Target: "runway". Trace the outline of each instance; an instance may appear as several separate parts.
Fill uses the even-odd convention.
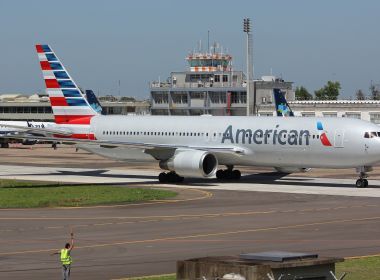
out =
[[[356,189],[351,183],[353,179],[298,176],[277,177],[267,171],[262,174],[256,173],[244,176],[242,182],[221,183],[214,180],[191,180],[182,185],[164,187],[175,187],[180,196],[168,201],[154,201],[138,204],[74,208],[28,209],[0,210],[0,279],[51,279],[60,277],[60,265],[57,257],[49,254],[62,247],[67,240],[71,228],[75,231],[76,242],[73,254],[73,279],[118,279],[130,276],[158,274],[175,272],[177,260],[212,255],[231,255],[247,252],[278,250],[314,252],[324,256],[352,256],[380,254],[380,214],[379,181],[370,179],[371,189]],[[28,155],[19,158],[23,165],[10,165],[5,156],[0,159],[0,178],[13,178],[68,182],[84,182],[117,184],[121,187],[139,186],[163,187],[156,182],[157,170],[150,168],[134,169],[97,163],[95,168],[90,168],[85,159],[77,160],[84,167],[80,169],[62,160],[61,167],[58,159],[53,157],[38,165],[27,161]],[[77,157],[93,157],[80,153]],[[9,162],[15,158],[8,157]]]

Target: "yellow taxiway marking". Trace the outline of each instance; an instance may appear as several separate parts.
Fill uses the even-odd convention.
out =
[[[0,220],[111,220],[135,220],[139,219],[144,220],[148,219],[161,220],[170,220],[190,218],[201,218],[224,217],[237,216],[252,215],[263,214],[286,213],[293,213],[312,212],[325,211],[358,208],[371,207],[375,207],[375,205],[352,205],[352,206],[324,208],[312,208],[302,209],[280,210],[258,211],[232,212],[213,213],[201,214],[190,214],[168,215],[162,215],[140,216],[114,216],[92,217],[80,217],[76,216],[58,217],[0,217]],[[111,222],[106,224],[112,224]]]
[[[379,207],[376,205],[354,205],[336,208],[338,207],[326,208],[328,207],[320,208],[314,208],[286,210],[255,211],[215,213],[199,214],[187,214],[171,215],[149,216],[120,216],[98,217],[15,217],[17,218],[9,217],[0,217],[0,220],[71,220],[93,220],[91,221],[100,220],[116,220],[121,222],[115,222],[94,223],[73,225],[72,227],[75,228],[97,226],[97,227],[102,226],[117,225],[141,223],[161,222],[166,221],[184,220],[207,219],[225,217],[257,215],[273,214],[294,213],[303,214],[307,212],[313,212],[339,210],[353,208],[358,208],[358,206],[365,207]],[[66,226],[51,226],[49,227],[44,227],[41,229],[60,229]],[[2,229],[0,232],[23,230],[23,229],[18,228],[16,229]],[[35,229],[36,228],[29,228],[24,230]]]
[[[247,212],[216,213],[204,214],[190,214],[170,215],[134,216],[115,216],[93,217],[0,217],[0,220],[107,220],[111,219],[118,220],[127,220],[131,219],[135,220],[140,219],[144,221],[147,219],[153,219],[158,220],[156,219],[167,220],[172,220],[180,218],[196,218],[209,217],[232,216],[252,215],[259,214],[269,214],[279,212],[277,211],[249,211]]]
[[[380,257],[380,254],[374,254],[372,255],[368,255],[356,256],[346,257],[343,259],[348,260],[354,259],[367,258],[376,257]]]
[[[246,229],[234,231],[221,232],[207,233],[203,233],[190,235],[180,236],[166,237],[153,239],[139,240],[131,240],[91,245],[75,246],[76,250],[80,249],[95,248],[133,244],[149,243],[171,241],[184,240],[189,239],[209,237],[220,236],[232,235],[246,233],[250,233],[270,231],[308,227],[324,225],[333,224],[345,223],[350,222],[358,222],[376,220],[380,220],[380,216],[375,216],[377,217],[373,217],[350,219],[346,219],[325,221],[309,223],[297,224],[284,226],[272,227],[260,228]],[[44,249],[42,250],[32,250],[24,251],[6,252],[0,253],[0,256],[7,255],[28,254],[32,253],[36,253],[51,252],[59,249]]]

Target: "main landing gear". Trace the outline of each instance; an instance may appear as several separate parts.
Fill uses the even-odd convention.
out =
[[[365,178],[368,178],[368,176],[367,172],[374,170],[372,169],[374,168],[370,167],[364,166],[366,167],[361,167],[357,168],[357,172],[359,172],[359,178],[356,182],[356,187],[359,188],[364,188],[368,187],[368,180]]]
[[[239,180],[241,177],[241,172],[238,170],[237,169],[233,170],[233,166],[227,166],[227,169],[223,170],[221,169],[216,172],[216,175],[217,179],[222,180]]]
[[[160,173],[158,177],[160,183],[180,183],[184,181],[184,177],[180,176],[176,173],[173,171],[167,173],[165,172]]]

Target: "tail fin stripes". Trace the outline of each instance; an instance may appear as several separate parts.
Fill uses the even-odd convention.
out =
[[[46,90],[50,100],[56,123],[77,124],[89,124],[92,117],[98,114],[88,103],[78,87],[68,73],[49,45],[36,45],[36,48],[46,86]]]

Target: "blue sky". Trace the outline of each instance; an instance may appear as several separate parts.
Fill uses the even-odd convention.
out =
[[[14,92],[31,93],[45,90],[34,48],[35,43],[49,43],[79,85],[104,94],[118,94],[118,80],[121,80],[121,95],[132,96],[142,99],[149,96],[149,81],[167,78],[171,71],[181,71],[187,67],[185,56],[196,47],[199,40],[207,43],[207,31],[210,30],[210,42],[217,41],[233,55],[235,69],[244,69],[245,38],[242,29],[242,19],[249,16],[253,22],[255,76],[267,75],[273,68],[273,73],[306,88],[311,92],[321,87],[329,80],[339,80],[342,85],[341,98],[350,98],[358,88],[367,93],[371,80],[380,84],[380,40],[378,29],[378,13],[380,9],[380,1],[371,0],[363,1],[329,1],[325,0],[313,1],[300,0],[280,1],[187,1],[173,0],[149,1],[145,0],[131,1],[124,0],[94,1],[23,1],[0,1],[0,93]]]

